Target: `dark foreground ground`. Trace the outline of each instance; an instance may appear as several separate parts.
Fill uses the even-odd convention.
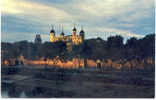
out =
[[[138,71],[133,72],[107,71],[102,71],[98,69],[85,69],[87,70],[79,69],[80,70],[72,69],[68,69],[52,68],[34,67],[26,67],[22,66],[18,67],[10,66],[12,67],[2,67],[1,72],[2,70],[2,97],[6,97],[17,98],[21,97],[34,98],[154,98],[154,72]]]

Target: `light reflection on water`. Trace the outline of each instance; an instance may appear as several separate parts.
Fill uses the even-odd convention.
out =
[[[1,94],[2,98],[9,98],[8,93],[7,91],[1,91]]]
[[[85,72],[85,73],[80,72],[74,73],[68,72],[70,71],[59,70],[59,72],[55,73],[48,70],[46,73],[42,72],[43,73],[37,73],[39,72],[33,73],[35,78],[31,78],[21,82],[20,84],[16,82],[7,84],[2,83],[2,89],[1,94],[2,98],[59,98],[84,97],[113,97],[149,97],[149,95],[145,95],[148,94],[143,92],[148,89],[145,88],[147,88],[151,89],[149,93],[151,92],[150,97],[154,97],[153,96],[154,91],[152,91],[153,87],[147,87],[150,86],[154,86],[153,83],[154,85],[153,77],[144,77],[146,76],[139,73],[132,73],[134,72],[126,73],[113,73],[112,75],[112,72],[94,73],[90,72],[90,73]],[[144,88],[140,88],[136,89],[136,84],[138,88],[141,85]],[[142,94],[143,95],[138,95],[137,92],[138,94],[141,90]],[[130,88],[125,88],[125,86],[130,86]],[[128,93],[124,91],[129,91]],[[131,92],[133,94],[128,94]]]
[[[12,91],[10,90],[2,90],[1,93],[1,97],[4,98],[10,98],[12,96],[9,96],[9,91]],[[18,99],[19,98],[27,98],[27,97],[24,91],[22,91],[19,95]],[[15,97],[13,96],[15,99],[16,97],[15,95]]]
[[[9,98],[8,92],[6,91],[2,91],[1,94],[2,98]],[[22,92],[19,97],[20,98],[27,98],[26,94],[24,93],[26,92]]]
[[[64,91],[58,89],[58,85],[57,87],[56,85],[57,88],[55,89],[48,88],[35,86],[31,87],[27,86],[29,87],[22,86],[20,85],[10,84],[1,84],[3,85],[2,88],[1,94],[2,98],[34,98],[38,97],[37,98],[39,97],[44,98],[59,97],[70,97],[74,94],[72,92]]]
[[[26,92],[22,92],[20,95],[20,98],[26,98],[27,97],[25,93]]]

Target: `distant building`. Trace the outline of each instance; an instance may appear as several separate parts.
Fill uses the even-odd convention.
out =
[[[74,27],[72,31],[72,35],[66,35],[66,37],[64,33],[62,29],[62,32],[60,34],[60,36],[56,37],[55,35],[55,31],[53,27],[52,30],[50,32],[50,41],[52,42],[61,41],[65,42],[69,45],[76,45],[80,44],[84,41],[85,35],[85,33],[81,27],[81,30],[78,36],[77,31],[77,30],[75,26]]]
[[[33,41],[37,44],[41,44],[42,42],[40,34],[36,34],[35,41]]]

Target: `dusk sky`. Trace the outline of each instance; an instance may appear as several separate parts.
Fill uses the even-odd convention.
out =
[[[106,40],[108,36],[117,35],[121,35],[126,39],[130,37],[134,37],[141,38],[150,33],[154,33],[155,29],[155,11],[154,0],[2,0],[1,21],[1,40],[5,42],[12,42],[19,41],[23,40],[34,41],[35,36],[37,33],[41,35],[43,41],[49,41],[49,33],[51,29],[51,25],[54,25],[57,33],[56,35],[59,35],[61,30],[59,30],[59,24],[62,24],[64,27],[64,31],[66,35],[71,34],[74,22],[76,25],[79,34],[79,32],[82,25],[85,32],[86,38],[93,38],[100,37]]]

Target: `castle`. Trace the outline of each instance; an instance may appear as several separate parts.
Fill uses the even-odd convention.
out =
[[[82,43],[83,43],[83,42],[85,38],[85,31],[84,33],[82,26],[80,31],[78,35],[77,33],[77,30],[74,24],[74,27],[72,31],[72,35],[65,35],[63,31],[63,26],[62,29],[62,33],[61,31],[60,36],[57,37],[55,34],[55,31],[53,27],[52,28],[50,32],[50,42],[53,43],[58,41],[62,41],[66,43],[67,47],[67,49],[70,53],[72,50],[72,46],[74,45],[78,45]],[[36,34],[36,36],[34,42],[37,44],[41,44],[42,41],[41,38],[40,34]]]
[[[35,41],[34,39],[35,44],[41,44],[42,42],[42,40],[40,34],[36,34]]]
[[[74,27],[72,31],[72,35],[66,35],[66,37],[63,31],[63,28],[61,33],[60,36],[56,37],[55,35],[55,31],[53,27],[52,26],[52,30],[50,32],[50,42],[53,42],[51,43],[58,41],[62,41],[67,43],[68,46],[68,44],[71,45],[69,44],[76,45],[81,44],[84,40],[85,36],[85,32],[83,30],[81,26],[81,30],[78,36],[77,31],[77,30],[75,26],[74,24]]]

